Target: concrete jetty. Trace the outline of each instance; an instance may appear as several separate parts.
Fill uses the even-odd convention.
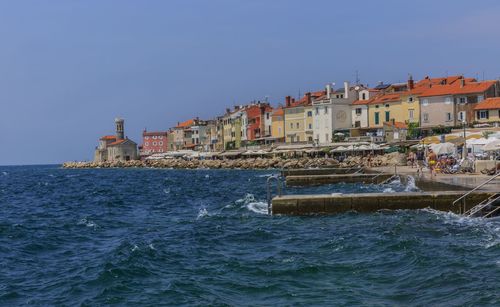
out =
[[[379,174],[366,174],[357,173],[353,174],[345,174],[323,175],[302,175],[292,176],[290,175],[285,177],[285,181],[287,186],[299,186],[320,185],[324,184],[347,183],[355,183],[374,184],[378,184],[384,182],[394,175],[392,174],[383,173]]]
[[[449,212],[460,213],[460,206],[452,204],[456,199],[463,195],[464,191],[443,191],[441,192],[413,192],[391,193],[376,193],[342,194],[302,195],[288,195],[276,197],[272,200],[272,214],[297,215],[324,214],[336,214],[350,211],[365,212],[374,212],[384,209],[392,210],[405,209],[416,209],[431,208],[437,210]],[[492,192],[478,192],[468,195],[466,202],[466,208],[470,209],[492,195]]]

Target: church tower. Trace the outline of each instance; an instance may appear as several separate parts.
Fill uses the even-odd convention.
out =
[[[124,139],[124,120],[120,118],[116,118],[115,120],[116,130],[116,136],[117,140],[121,140]]]

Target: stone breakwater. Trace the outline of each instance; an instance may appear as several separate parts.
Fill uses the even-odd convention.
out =
[[[345,158],[342,163],[335,159],[329,158],[290,158],[286,159],[278,158],[255,158],[222,160],[195,160],[174,159],[121,161],[111,162],[67,162],[63,164],[63,168],[143,168],[163,168],[186,169],[208,168],[211,169],[265,169],[274,168],[278,169],[285,168],[305,168],[328,167],[340,167],[369,166],[368,157],[361,157],[353,156]],[[393,153],[385,155],[376,156],[371,159],[371,166],[406,165],[406,160],[404,154]]]

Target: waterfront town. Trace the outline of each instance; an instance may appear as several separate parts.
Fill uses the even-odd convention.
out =
[[[272,104],[268,101],[254,101],[233,106],[212,119],[202,119],[195,117],[178,121],[176,126],[162,131],[143,131],[140,146],[124,135],[124,119],[116,119],[116,134],[101,137],[95,152],[94,163],[110,163],[128,161],[148,161],[172,166],[173,160],[225,160],[250,158],[305,157],[335,157],[337,161],[344,162],[348,165],[358,163],[387,165],[389,159],[376,158],[395,151],[406,152],[416,151],[419,146],[425,147],[426,155],[431,148],[440,156],[470,158],[479,164],[475,169],[486,171],[494,167],[500,135],[500,80],[480,80],[463,76],[427,77],[415,81],[409,74],[405,83],[390,83],[380,82],[372,87],[356,83],[343,82],[342,87],[328,84],[322,89],[315,89],[298,97],[286,96],[281,103]],[[296,167],[321,166],[326,162],[316,159],[314,163],[305,162],[291,165]],[[261,168],[283,166],[286,162],[262,163]],[[204,165],[191,162],[191,168]],[[251,168],[254,162],[242,168]]]

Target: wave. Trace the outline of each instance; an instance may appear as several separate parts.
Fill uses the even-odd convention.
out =
[[[278,174],[273,173],[270,173],[266,174],[257,175],[254,177],[263,178],[274,176]]]
[[[197,219],[197,220],[202,218],[206,216],[210,216],[208,210],[205,208],[200,208],[198,212]]]
[[[262,214],[268,214],[268,206],[266,202],[257,200],[253,194],[247,193],[244,198],[240,199],[239,198],[236,202],[237,204],[241,204],[240,208],[246,208],[246,209],[255,213]]]
[[[9,175],[7,174],[9,173],[4,171],[1,173],[5,176]]]
[[[86,227],[90,227],[95,229],[96,228],[99,226],[94,222],[93,221],[86,218],[82,218],[77,224],[78,225],[85,225]]]

